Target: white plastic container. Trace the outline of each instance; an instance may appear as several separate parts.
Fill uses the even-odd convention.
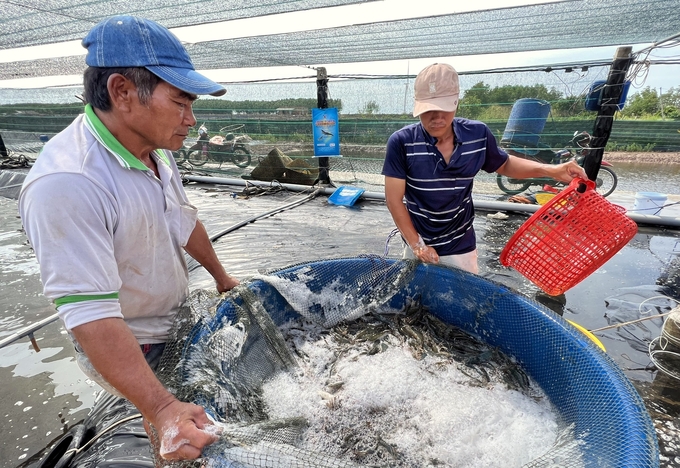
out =
[[[667,200],[667,195],[654,192],[636,192],[635,197],[634,207],[633,211],[638,214],[653,215],[659,215]]]

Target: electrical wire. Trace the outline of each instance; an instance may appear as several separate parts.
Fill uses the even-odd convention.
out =
[[[645,83],[649,74],[651,65],[660,63],[656,61],[652,62],[650,58],[651,53],[656,49],[662,49],[675,47],[680,44],[680,33],[678,33],[637,51],[633,54],[634,60],[633,65],[627,73],[626,80],[630,81],[637,88],[641,88]],[[663,63],[675,64],[675,58],[668,61],[663,61]]]
[[[521,67],[509,67],[477,70],[463,71],[458,72],[458,76],[470,76],[500,74],[542,72],[551,73],[566,86],[570,86],[555,73],[561,71],[568,73],[581,70],[581,74],[574,81],[575,83],[585,78],[591,69],[610,67],[612,60],[600,60],[596,61],[537,65]],[[417,76],[413,74],[356,74],[338,73],[327,75],[329,80],[338,81],[389,80],[412,80]],[[651,65],[675,65],[680,64],[680,58],[667,58],[654,60],[636,57],[633,61],[633,66],[627,75],[627,79],[634,80],[636,75],[645,75],[645,80]],[[220,81],[221,84],[252,84],[274,82],[316,80],[317,75],[302,76],[243,80]],[[302,65],[297,66],[313,69],[317,68]],[[578,96],[585,95],[586,88]]]

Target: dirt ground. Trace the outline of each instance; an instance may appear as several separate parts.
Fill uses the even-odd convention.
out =
[[[676,152],[605,152],[603,158],[603,159],[614,162],[627,162],[642,163],[665,164],[680,164],[680,153]]]

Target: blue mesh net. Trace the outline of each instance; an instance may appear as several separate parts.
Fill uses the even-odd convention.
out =
[[[354,461],[340,460],[324,452],[297,448],[296,441],[305,429],[304,421],[294,418],[287,420],[270,420],[264,408],[256,403],[262,383],[279,371],[293,370],[296,360],[282,343],[280,327],[292,319],[304,317],[329,327],[373,311],[406,309],[416,297],[429,313],[446,323],[455,326],[515,359],[531,379],[536,382],[558,412],[560,435],[550,450],[523,466],[659,467],[659,450],[653,425],[641,398],[617,365],[586,336],[553,312],[499,284],[461,270],[370,256],[327,260],[296,265],[255,278],[225,298],[192,296],[195,304],[176,329],[177,343],[168,346],[160,374],[180,397],[203,405],[216,420],[225,424],[225,433],[232,434],[210,447],[202,466],[327,466],[358,466]]]

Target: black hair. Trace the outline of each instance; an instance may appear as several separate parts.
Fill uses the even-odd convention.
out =
[[[123,68],[111,67],[88,67],[85,71],[83,80],[84,88],[83,97],[85,102],[102,111],[109,111],[111,108],[111,102],[107,86],[108,78],[114,74],[120,74],[129,80],[136,86],[139,99],[141,104],[146,105],[149,101],[156,87],[162,80],[144,67],[127,67]]]

